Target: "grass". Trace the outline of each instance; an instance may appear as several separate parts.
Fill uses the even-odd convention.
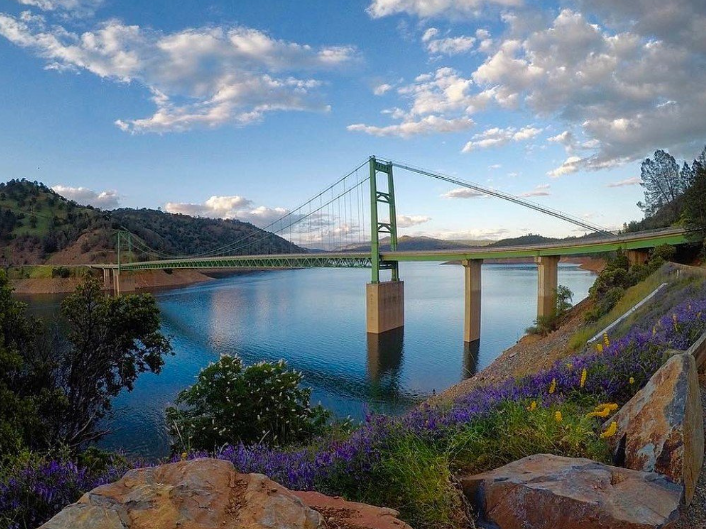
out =
[[[52,273],[56,266],[50,265],[23,265],[25,266],[11,267],[7,270],[8,279],[44,279],[53,278]],[[88,267],[80,266],[75,266],[71,267],[63,267],[69,270],[70,277],[82,277],[89,269]]]
[[[706,280],[706,276],[686,272],[684,269],[666,265],[655,272],[643,281],[629,288],[611,311],[592,324],[586,324],[573,334],[568,343],[568,351],[574,352],[579,350],[586,345],[588,340],[629,311],[633,307],[645,298],[663,283],[667,282],[666,291],[661,292],[650,302],[628,317],[615,328],[611,330],[611,335],[617,337],[621,336],[638,321],[653,320],[655,316],[647,313],[662,314],[661,305],[670,305],[675,292],[682,293],[684,298],[688,295],[685,291],[691,286],[698,286]],[[675,279],[675,271],[679,274]]]

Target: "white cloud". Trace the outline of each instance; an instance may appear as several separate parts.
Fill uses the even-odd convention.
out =
[[[347,127],[347,130],[355,132],[363,132],[370,135],[377,136],[395,136],[405,138],[418,135],[425,135],[439,133],[448,133],[461,131],[472,127],[474,124],[473,120],[469,118],[446,119],[435,116],[427,116],[415,121],[407,121],[397,124],[380,127],[361,124],[352,124]]]
[[[422,37],[422,41],[425,45],[428,52],[433,55],[445,55],[452,56],[470,51],[473,47],[476,41],[475,37],[465,36],[436,38],[439,32],[437,28],[432,27],[426,30]]]
[[[567,9],[562,10],[548,28],[531,32],[522,38],[506,39],[472,75],[473,81],[496,90],[498,104],[510,107],[525,105],[540,116],[557,117],[580,130],[588,140],[575,147],[594,150],[555,170],[554,176],[582,169],[602,169],[637,159],[656,148],[684,149],[706,134],[706,95],[700,87],[706,83],[706,71],[699,66],[706,58],[696,43],[686,48],[687,38],[655,40],[661,28],[649,32],[638,20],[651,18],[645,0],[640,0],[645,14],[630,9],[638,21],[631,28],[641,28],[641,32],[611,32],[604,26],[589,21],[587,15]],[[554,137],[555,141],[567,143],[570,137]],[[587,0],[582,3],[589,9],[593,2]],[[679,0],[694,5],[695,0]],[[704,39],[703,32],[693,38]],[[608,6],[607,1],[595,0]]]
[[[389,84],[385,83],[384,83],[375,87],[373,90],[374,95],[379,96],[383,95],[393,88],[393,86]]]
[[[583,161],[581,157],[575,156],[570,156],[563,162],[561,166],[552,170],[548,172],[548,176],[555,178],[568,174],[574,173],[578,171],[582,166]]]
[[[29,49],[47,61],[47,67],[61,70],[88,71],[100,77],[126,83],[137,82],[148,88],[157,109],[153,116],[137,119],[118,119],[115,124],[123,130],[135,133],[184,131],[197,127],[214,127],[226,124],[244,125],[261,120],[266,113],[277,111],[327,111],[328,107],[316,92],[322,81],[308,77],[296,77],[296,73],[334,69],[355,60],[357,53],[353,47],[315,47],[276,39],[261,31],[244,27],[204,27],[166,33],[112,20],[103,23],[93,30],[78,34],[61,27],[47,24],[43,17],[24,13],[18,17],[0,14],[0,34],[18,46]]]
[[[500,164],[493,164],[489,166],[489,169],[493,170],[501,168],[503,166]]]
[[[466,199],[467,198],[475,198],[486,197],[487,195],[481,192],[476,191],[472,189],[466,188],[456,188],[452,190],[441,195],[443,198],[447,198],[451,199],[460,198]]]
[[[423,18],[443,16],[454,17],[475,17],[480,15],[485,7],[492,6],[504,7],[519,6],[523,4],[523,0],[373,0],[367,10],[372,17],[378,18],[403,13]]]
[[[630,186],[639,185],[642,180],[638,177],[632,177],[621,181],[613,182],[606,184],[606,187],[612,188]]]
[[[665,148],[679,156],[689,156],[699,149],[706,132],[706,68],[702,67],[706,60],[706,15],[703,0],[638,0],[627,2],[608,0],[566,0],[560,13],[529,5],[522,9],[505,9],[499,14],[505,30],[497,30],[492,39],[487,29],[479,28],[475,34],[474,52],[485,57],[479,66],[467,71],[444,68],[417,77],[413,83],[398,89],[399,95],[410,103],[395,110],[401,120],[414,116],[435,116],[453,120],[494,107],[516,110],[531,114],[533,119],[555,120],[563,124],[563,132],[550,138],[565,147],[568,160],[551,172],[553,177],[582,170],[600,170],[640,159],[659,148]],[[422,17],[474,15],[477,10],[487,17],[497,13],[486,8],[496,2],[437,0],[373,0],[369,9],[373,17],[404,13]],[[437,28],[428,28],[422,39],[428,43],[444,37]],[[470,149],[484,145],[503,144],[500,137],[496,142],[470,143]]]
[[[398,108],[388,109],[384,112],[401,123],[385,126],[377,126],[359,123],[348,126],[348,131],[364,132],[372,135],[408,137],[415,135],[424,134],[458,132],[472,127],[475,122],[468,116],[478,108],[484,107],[489,98],[488,94],[475,95],[471,93],[472,81],[459,76],[456,70],[449,68],[439,68],[435,72],[418,76],[413,83],[398,88],[398,94],[412,102],[409,111]]]
[[[432,218],[428,216],[418,215],[397,215],[397,228],[407,228],[429,222]]]
[[[516,128],[510,127],[504,129],[500,128],[491,128],[479,134],[474,135],[472,140],[467,142],[461,151],[465,153],[470,152],[476,149],[482,149],[501,146],[511,142],[525,141],[533,138],[542,132],[542,129],[526,126],[518,130]]]
[[[170,202],[166,203],[164,208],[168,213],[182,214],[197,217],[232,219],[248,222],[260,227],[267,226],[290,212],[284,208],[273,208],[265,206],[254,206],[253,201],[238,195],[230,196],[212,196],[203,203],[186,203]]]
[[[58,11],[69,12],[73,15],[78,16],[85,16],[92,15],[98,7],[104,3],[104,0],[16,0],[20,4],[40,9],[46,11]]]
[[[64,197],[83,205],[89,205],[103,209],[114,209],[118,207],[120,201],[120,197],[116,191],[112,190],[97,192],[88,188],[82,187],[74,187],[61,185],[57,185],[52,187],[55,192]]]
[[[547,196],[551,195],[550,188],[550,184],[541,184],[536,186],[533,190],[519,194],[520,197],[530,197]]]

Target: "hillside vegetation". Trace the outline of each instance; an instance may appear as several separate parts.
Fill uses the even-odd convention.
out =
[[[305,251],[282,238],[244,222],[233,220],[198,218],[148,209],[121,209],[113,211],[104,211],[88,206],[82,206],[61,196],[42,183],[23,180],[13,180],[0,184],[0,261],[5,267],[32,264],[82,264],[115,260],[116,234],[117,229],[127,229],[135,235],[135,258],[140,259],[153,258],[160,254],[183,255],[206,253],[228,245],[230,254],[285,253],[292,251]],[[144,249],[145,245],[157,252],[151,253]],[[237,244],[245,239],[246,244]]]

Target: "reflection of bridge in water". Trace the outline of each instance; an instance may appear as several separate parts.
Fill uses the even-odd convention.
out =
[[[371,380],[393,379],[401,361],[402,342],[401,332],[386,334],[404,326],[404,284],[399,275],[399,263],[415,261],[461,261],[465,269],[464,340],[469,345],[480,339],[481,269],[484,259],[532,258],[538,266],[537,317],[547,316],[555,310],[559,260],[563,256],[583,255],[621,250],[625,250],[632,265],[647,261],[649,249],[664,244],[680,245],[690,242],[689,233],[680,228],[617,235],[577,217],[498,191],[456,178],[372,157],[337,182],[311,199],[267,226],[265,230],[199,255],[173,256],[151,249],[139,235],[118,231],[118,262],[92,266],[104,270],[104,281],[118,293],[135,290],[131,272],[144,270],[211,269],[371,268],[372,277],[366,288],[367,330],[370,335],[386,335],[382,340],[388,340],[385,358],[380,355],[380,342],[368,341],[369,368]],[[438,251],[398,251],[397,218],[393,174],[394,167],[457,185],[479,194],[491,196],[534,210],[592,231],[593,235],[557,243],[502,247],[484,247]],[[273,255],[258,253],[274,235],[279,235],[289,243],[290,252]],[[467,372],[474,373],[477,360],[477,347],[467,346],[464,358],[468,357]],[[301,251],[304,245],[331,248],[337,251]],[[389,250],[381,248],[381,236],[389,236]],[[353,243],[370,248],[364,251],[352,249]],[[389,280],[381,280],[382,271],[389,271]],[[147,258],[135,260],[136,251]],[[394,360],[398,342],[400,359]]]

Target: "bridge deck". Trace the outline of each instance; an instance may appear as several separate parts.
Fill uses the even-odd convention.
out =
[[[505,259],[550,256],[569,256],[614,251],[620,249],[626,250],[651,248],[664,244],[678,245],[689,242],[693,239],[685,229],[666,229],[604,238],[588,239],[531,245],[499,247],[476,247],[458,250],[381,252],[381,257],[384,262],[432,261],[441,262],[459,260],[490,259]],[[219,268],[255,268],[259,269],[308,268],[318,267],[331,268],[367,268],[371,266],[371,255],[366,252],[328,252],[320,253],[210,257],[173,259],[120,264],[122,270],[138,270],[184,268],[214,269]],[[117,268],[117,264],[96,264],[92,267],[113,269]]]

